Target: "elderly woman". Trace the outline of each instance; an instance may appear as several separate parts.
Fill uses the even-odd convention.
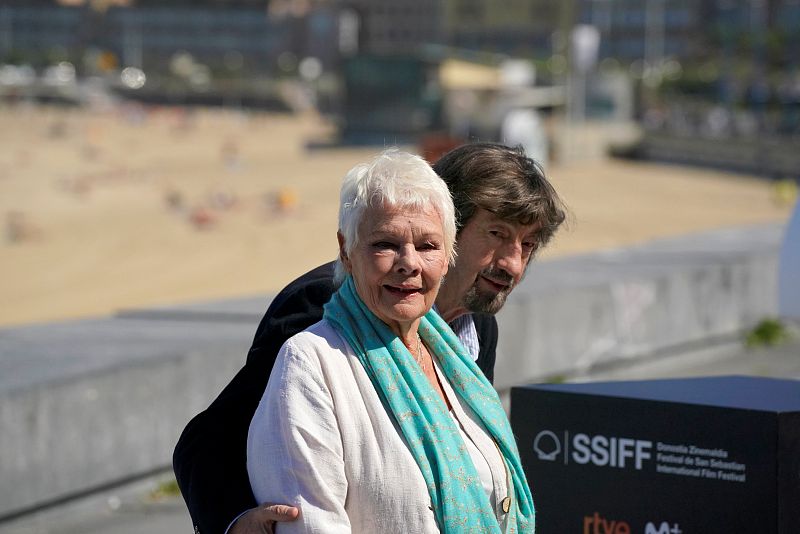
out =
[[[298,521],[280,524],[280,532],[528,532],[534,529],[534,507],[507,418],[495,392],[451,330],[432,308],[442,279],[454,258],[455,225],[453,204],[446,185],[420,157],[388,150],[369,163],[358,165],[346,175],[341,190],[338,239],[340,251],[336,274],[342,285],[326,306],[323,320],[288,340],[282,348],[264,395],[252,421],[248,439],[248,472],[257,501],[290,503],[300,508]]]

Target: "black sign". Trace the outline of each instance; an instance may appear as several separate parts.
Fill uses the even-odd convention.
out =
[[[707,534],[721,533],[800,534],[800,381],[742,377],[717,377],[709,378],[531,386],[512,389],[511,420],[537,508],[537,534]]]

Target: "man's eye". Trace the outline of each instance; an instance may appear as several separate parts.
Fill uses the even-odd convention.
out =
[[[373,247],[380,249],[394,248],[394,244],[389,242],[384,241],[380,241],[373,244]]]
[[[435,243],[431,242],[427,242],[420,245],[417,248],[417,250],[437,250],[439,249],[439,245]]]

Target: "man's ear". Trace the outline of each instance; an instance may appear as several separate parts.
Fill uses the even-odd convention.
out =
[[[339,257],[342,264],[345,268],[345,269],[349,274],[351,271],[351,264],[349,259],[345,250],[345,239],[341,231],[337,231],[337,238],[339,246]]]

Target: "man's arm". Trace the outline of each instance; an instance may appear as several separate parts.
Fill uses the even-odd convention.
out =
[[[255,395],[258,385],[257,377],[245,365],[212,404],[204,411],[194,417],[183,431],[173,455],[173,467],[182,493],[195,525],[195,532],[223,534],[232,520],[244,511],[256,506],[246,474],[237,465],[242,459],[237,446],[244,447],[246,442],[242,441],[242,428],[246,439],[249,421],[260,398]]]
[[[181,435],[173,455],[173,465],[178,482],[197,531],[206,534],[224,533],[232,521],[244,512],[257,506],[250,487],[246,466],[246,447],[249,424],[263,394],[279,349],[285,340],[321,319],[323,306],[329,299],[333,291],[332,278],[332,264],[326,264],[295,280],[274,299],[259,326],[245,365],[209,407],[192,419]]]

